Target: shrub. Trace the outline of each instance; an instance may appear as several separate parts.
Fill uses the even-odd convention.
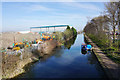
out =
[[[72,27],[71,30],[69,26],[67,26],[66,30],[63,32],[57,32],[55,33],[56,39],[58,42],[64,43],[65,41],[66,40],[71,38],[72,37],[77,36],[77,32],[75,28]]]
[[[77,35],[77,32],[75,28],[73,27],[71,28],[73,32],[74,37],[75,36]]]
[[[68,25],[66,29],[70,29],[70,25],[69,27]]]
[[[56,39],[57,41],[63,43],[64,41],[63,35],[64,37],[63,32],[57,32],[55,33]]]
[[[66,40],[72,36],[73,36],[73,31],[71,29],[67,29],[63,32],[64,34],[64,39]]]

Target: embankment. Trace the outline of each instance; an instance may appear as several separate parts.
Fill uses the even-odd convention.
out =
[[[11,78],[19,74],[24,72],[24,68],[23,70],[22,68],[29,63],[33,62],[38,60],[38,56],[34,55],[36,54],[31,53],[30,48],[24,48],[24,52],[23,50],[22,55],[20,54],[14,54],[0,53],[1,56],[2,54],[2,59],[1,57],[2,63],[2,78]],[[34,34],[30,33],[26,34],[22,34],[15,32],[5,32],[1,34],[0,35],[1,36],[2,36],[0,39],[0,49],[3,48],[7,48],[9,46],[13,46],[11,45],[15,42],[13,41],[18,42],[22,42],[23,40],[24,39],[28,41],[32,41],[37,38],[40,38],[40,35],[38,34]]]
[[[22,54],[23,55],[16,54],[18,55],[13,54],[9,55],[2,53],[2,73],[3,73],[2,77],[5,78],[12,78],[20,74],[25,72],[24,67],[25,66],[30,63],[32,63],[38,61],[40,56],[42,56],[46,54],[50,54],[52,51],[57,45],[57,41],[56,40],[52,40],[50,41],[46,41],[41,45],[42,49],[34,52],[31,52],[31,48],[25,48]],[[41,51],[43,52],[38,52]]]
[[[12,78],[20,74],[25,72],[24,68],[27,64],[38,61],[40,56],[41,58],[42,56],[47,54],[51,54],[52,50],[54,50],[56,47],[62,45],[60,44],[64,44],[61,42],[65,42],[69,40],[73,37],[77,35],[77,32],[76,31],[72,26],[71,30],[68,26],[69,29],[67,29],[63,32],[59,32],[59,34],[55,33],[56,37],[54,40],[41,41],[44,43],[40,44],[39,43],[38,49],[33,50],[32,47],[26,48],[23,49],[22,54],[21,53],[19,54],[20,53],[14,54],[8,54],[3,52],[2,55],[2,74],[3,72],[2,78]],[[39,39],[40,37],[40,35],[38,34],[33,34],[29,33],[27,34],[11,33],[3,33],[2,35],[2,39],[0,39],[2,42],[2,46],[3,48],[7,48],[7,47],[12,45],[14,42],[15,39],[15,42],[22,42],[23,38],[28,41],[32,41],[36,39],[36,38]]]
[[[109,79],[113,80],[114,79],[120,79],[119,75],[120,73],[119,74],[120,70],[120,66],[119,68],[120,65],[114,62],[105,55],[96,44],[92,42],[90,38],[88,36],[84,35],[86,40],[87,40],[87,42],[91,44],[94,48],[93,47],[93,51],[99,62],[105,71]]]

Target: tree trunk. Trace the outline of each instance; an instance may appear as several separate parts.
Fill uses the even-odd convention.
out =
[[[113,26],[113,43],[115,43],[115,26]]]
[[[118,27],[120,33],[120,2],[119,0],[118,11]]]
[[[115,16],[113,14],[113,43],[115,43]]]

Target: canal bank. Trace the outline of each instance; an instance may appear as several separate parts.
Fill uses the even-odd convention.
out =
[[[54,50],[57,45],[58,47],[57,42],[56,40],[52,40],[50,41],[46,41],[41,45],[42,49],[40,50],[43,52],[38,52],[40,51],[36,50],[33,52],[32,53],[31,48],[25,48],[23,52],[22,51],[22,56],[20,55],[7,55],[3,53],[2,56],[2,73],[3,71],[2,77],[6,79],[8,78],[12,78],[16,76],[25,72],[24,67],[31,63],[33,63],[38,61],[40,60],[38,59],[44,55],[49,53],[49,54]],[[54,42],[54,46],[53,44]]]
[[[5,79],[8,79],[13,78],[21,74],[26,72],[25,67],[28,66],[30,65],[28,64],[32,64],[40,60],[41,57],[43,60],[47,58],[48,58],[48,56],[51,56],[53,51],[57,48],[59,48],[61,45],[61,43],[60,43],[55,40],[47,40],[49,41],[44,41],[43,44],[39,45],[41,47],[40,50],[35,50],[31,52],[31,48],[27,48],[23,50],[25,51],[22,53],[22,58],[21,60],[19,55],[15,56],[14,55],[10,55],[3,57],[2,61],[3,59],[2,65],[3,63],[2,67],[3,66],[2,72],[5,73],[1,76]],[[69,42],[70,39],[74,38],[74,36],[72,36],[66,40],[65,43],[68,42]],[[2,54],[3,56],[6,54]],[[47,54],[47,57],[46,56]]]
[[[69,38],[74,38],[74,36],[77,36],[76,28],[75,30],[73,27],[70,29],[69,25],[66,30],[63,32],[57,32],[51,33],[54,35],[48,34],[42,35],[42,38],[40,39],[36,39],[33,41],[29,41],[29,43],[26,39],[26,42],[20,42],[19,44],[20,44],[22,45],[17,45],[18,43],[15,43],[15,40],[14,42],[17,46],[13,46],[11,49],[11,47],[7,48],[3,48],[2,51],[0,51],[2,55],[2,78],[12,78],[20,74],[25,72],[24,67],[25,66],[29,64],[29,63],[33,63],[37,61],[42,57],[45,55],[50,55],[56,47],[59,47],[65,43],[71,39]],[[29,36],[29,38],[33,39],[32,36]],[[14,48],[16,49],[17,47],[17,50],[14,50]],[[45,36],[45,35],[49,35],[50,36]],[[20,46],[24,46],[23,48]],[[4,49],[6,50],[3,51],[3,49]],[[6,45],[8,43],[7,41]],[[36,36],[35,34],[34,36]],[[24,37],[26,37],[25,35]],[[6,39],[8,39],[7,37]],[[24,39],[22,40],[24,41]]]
[[[87,43],[91,44],[93,47],[93,51],[99,62],[105,71],[109,79],[113,80],[114,79],[120,79],[119,74],[119,70],[120,72],[119,68],[119,64],[118,64],[114,62],[105,55],[96,44],[92,42],[90,38],[86,35],[84,33],[84,35],[86,39]]]

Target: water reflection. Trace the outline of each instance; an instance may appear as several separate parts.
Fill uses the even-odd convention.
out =
[[[89,51],[89,55],[91,53],[91,55],[88,56],[88,60],[89,64],[96,64],[97,60],[96,62],[96,58],[93,53],[90,52]]]
[[[64,44],[64,47],[68,49],[68,51],[75,42],[77,36],[76,36],[74,37],[68,41],[67,40]]]
[[[88,54],[92,53],[90,52],[92,51],[87,51],[83,49],[82,48],[81,46],[81,52],[83,55]],[[85,44],[89,44],[87,41],[86,37],[84,35],[84,42]]]
[[[88,44],[86,37],[84,35],[84,42]]]
[[[87,51],[82,49],[81,48],[81,52],[83,55],[87,54]]]
[[[41,62],[45,62],[46,60],[52,56],[55,56],[56,58],[60,58],[64,52],[62,52],[63,50],[62,51],[63,46],[62,46],[60,47],[59,47],[55,49],[54,50],[53,52],[47,55],[45,55],[42,57],[40,59]],[[77,36],[74,37],[68,41],[64,43],[64,48],[67,48],[69,50],[71,47],[75,42]]]
[[[59,47],[60,48],[56,48],[54,51],[47,55],[44,55],[44,56],[40,58],[40,62],[44,62],[48,60],[50,57],[54,56],[56,58],[60,58],[61,57],[63,53],[61,48],[63,47]]]

